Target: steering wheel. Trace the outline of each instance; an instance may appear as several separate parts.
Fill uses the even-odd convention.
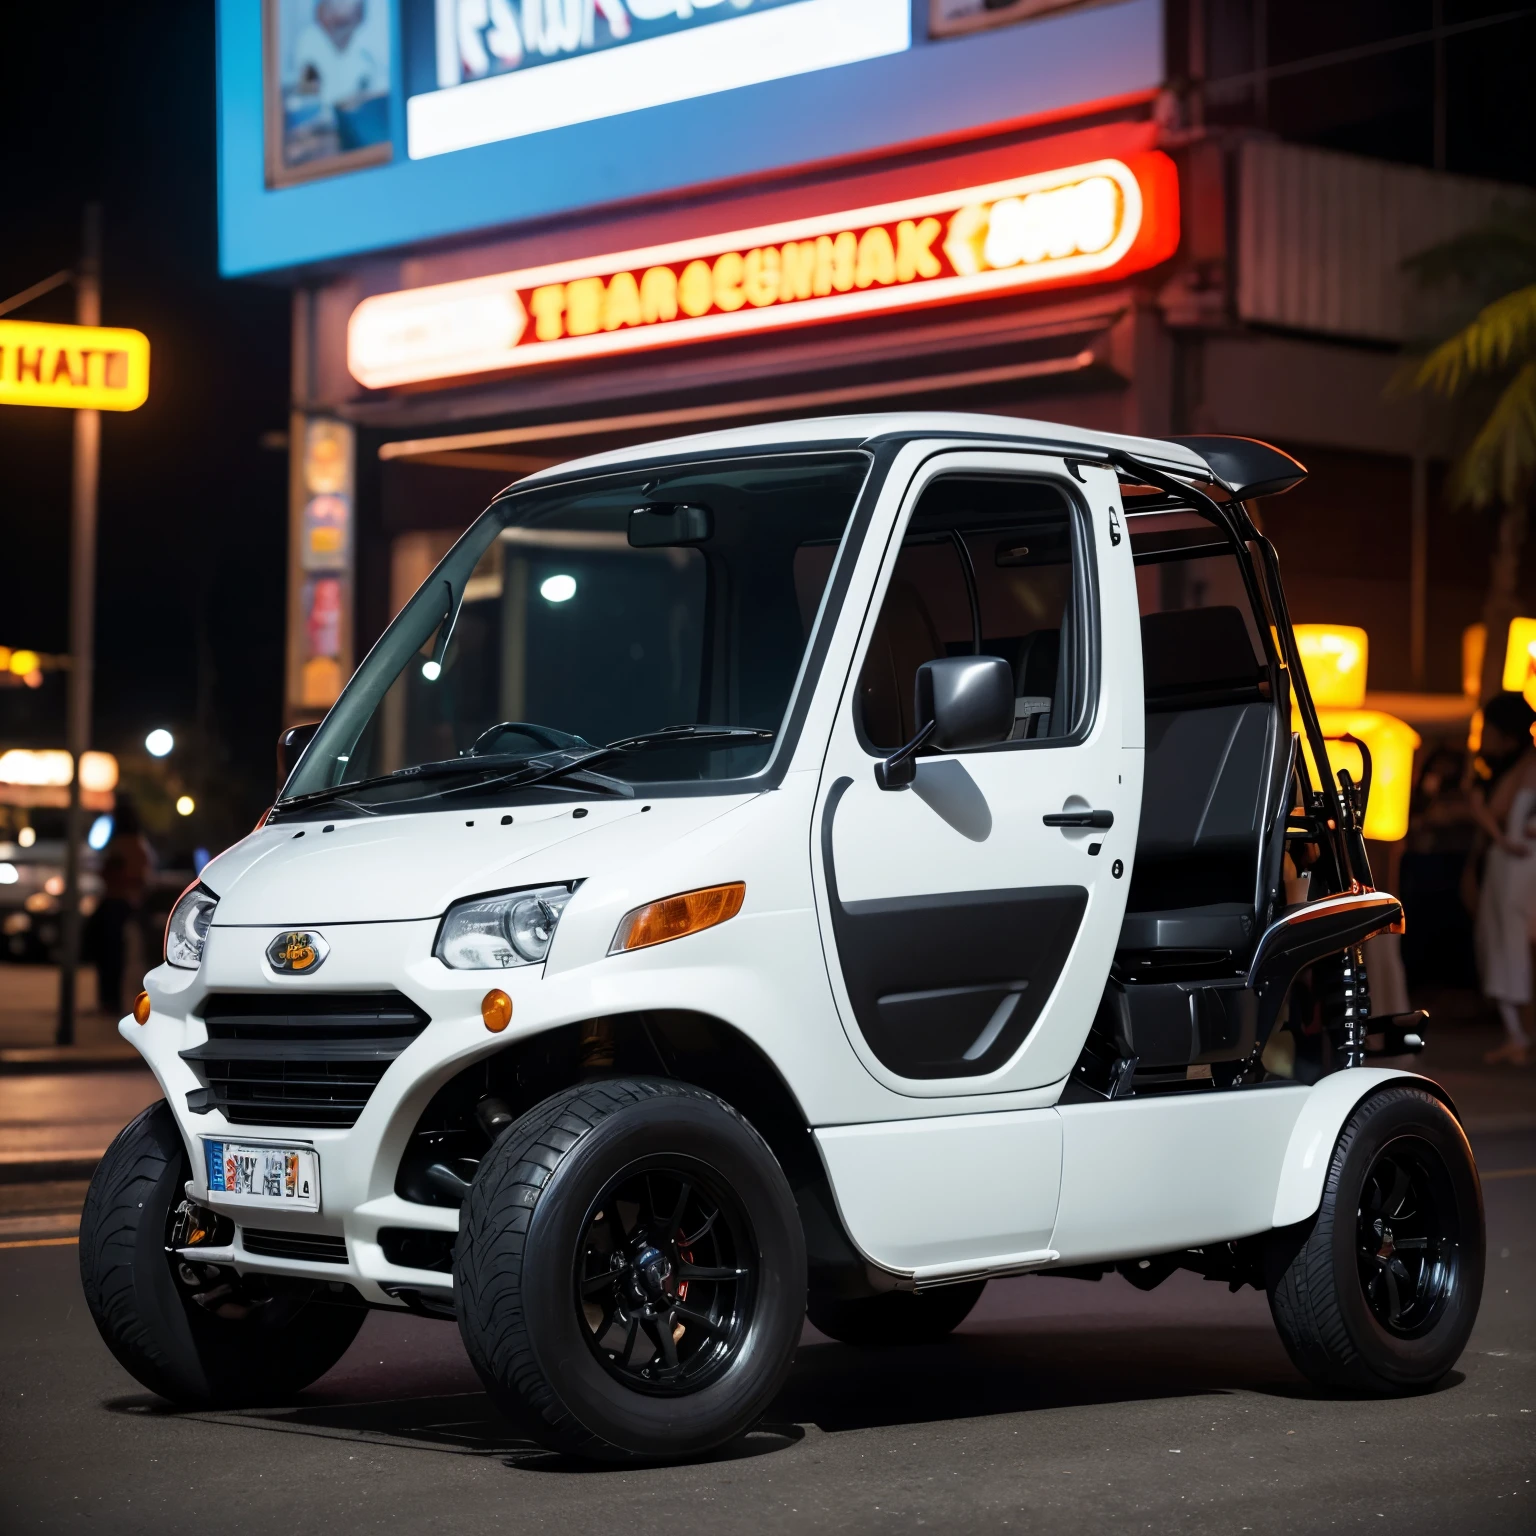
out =
[[[538,747],[547,750],[560,751],[591,746],[584,739],[546,726],[524,721],[504,721],[490,727],[478,737],[465,755],[489,755],[489,745],[505,734],[516,733],[528,738]]]

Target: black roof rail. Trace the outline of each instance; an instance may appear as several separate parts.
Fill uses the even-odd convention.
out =
[[[1261,496],[1278,494],[1291,489],[1306,477],[1308,470],[1289,454],[1264,442],[1246,437],[1219,435],[1173,436],[1165,440],[1187,447],[1202,457],[1215,475],[1237,499],[1244,501]]]

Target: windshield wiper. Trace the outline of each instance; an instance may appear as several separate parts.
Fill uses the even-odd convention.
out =
[[[496,772],[498,767],[496,754],[476,758],[456,758],[440,760],[399,769],[386,774],[344,783],[279,800],[276,808],[283,811],[334,802],[346,804],[366,814],[376,814],[369,807],[358,805],[344,798],[360,791],[410,780],[457,776],[465,772]],[[519,761],[528,761],[526,755],[519,755]]]
[[[330,803],[341,803],[366,815],[375,815],[394,808],[426,800],[496,788],[523,787],[574,774],[603,759],[656,746],[772,739],[776,732],[762,728],[698,725],[678,725],[621,739],[551,762],[546,754],[521,759],[521,767],[497,773],[494,756],[447,759],[401,769],[385,775],[339,785],[279,801],[276,809],[283,812]],[[413,779],[459,776],[465,772],[491,772],[491,776],[443,789],[383,802],[374,808],[347,798],[361,791]],[[594,788],[632,797],[632,786],[593,772],[588,776]]]
[[[776,732],[762,728],[698,725],[678,725],[617,740],[583,753],[577,753],[558,763],[539,762],[501,776],[471,784],[450,787],[419,798],[445,798],[456,794],[498,787],[523,787],[570,775],[596,762],[628,752],[681,743],[706,743],[772,739]],[[615,783],[604,776],[594,774],[590,777],[598,782]]]

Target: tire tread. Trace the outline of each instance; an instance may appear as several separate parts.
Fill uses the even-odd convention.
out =
[[[519,1282],[533,1216],[541,1197],[565,1155],[607,1118],[633,1105],[664,1097],[700,1099],[726,1112],[772,1155],[748,1121],[717,1096],[689,1084],[663,1079],[627,1078],[584,1083],[557,1093],[532,1109],[502,1135],[466,1202],[454,1263],[456,1299],[461,1333],[473,1365],[501,1407],[532,1437],[567,1454],[612,1462],[642,1460],[587,1429],[561,1402],[536,1358]]]

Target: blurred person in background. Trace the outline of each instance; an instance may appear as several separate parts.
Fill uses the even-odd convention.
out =
[[[102,862],[103,898],[98,909],[95,939],[99,1009],[111,1015],[120,1015],[123,1010],[123,979],[127,962],[130,933],[138,938],[140,958],[148,953],[148,941],[144,933],[145,898],[155,869],[155,855],[142,830],[133,802],[120,796],[116,810],[113,833],[105,849]]]
[[[1536,713],[1520,694],[1506,691],[1493,697],[1485,707],[1479,762],[1482,769],[1470,792],[1472,815],[1490,841],[1476,919],[1477,947],[1483,994],[1496,1004],[1505,1032],[1505,1042],[1484,1059],[1524,1067],[1530,1060],[1529,1016],[1532,997],[1531,928],[1536,915],[1536,751],[1531,732]]]

